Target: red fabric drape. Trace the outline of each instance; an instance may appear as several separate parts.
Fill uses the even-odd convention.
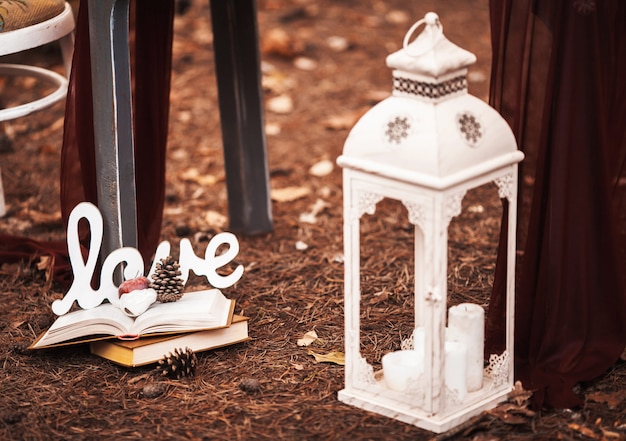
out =
[[[534,392],[535,406],[573,407],[581,403],[572,389],[576,383],[595,379],[615,363],[626,344],[626,292],[623,274],[625,268],[626,192],[626,58],[626,3],[619,0],[590,1],[582,0],[490,0],[493,49],[491,102],[511,124],[521,148],[527,156],[520,171],[520,223],[518,246],[523,252],[519,264],[516,299],[515,336],[516,377]],[[505,315],[502,306],[504,267],[500,258],[487,322],[488,348],[496,351],[502,347],[501,325]]]
[[[138,248],[148,264],[159,242],[164,198],[165,174],[165,156],[168,127],[174,8],[174,1],[132,0],[131,5],[131,27],[135,38],[131,42],[131,60],[133,79],[133,118],[135,133],[135,154],[138,236]],[[88,201],[97,204],[94,146],[93,112],[87,2],[82,1],[78,13],[73,63],[67,99],[61,165],[61,207],[63,219],[66,226],[70,212],[79,202]],[[71,280],[71,269],[68,262],[65,242],[40,242],[25,238],[0,234],[0,263],[12,261],[52,253],[55,257],[54,278],[66,286]]]

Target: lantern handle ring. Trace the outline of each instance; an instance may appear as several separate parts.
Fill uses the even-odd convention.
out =
[[[424,17],[413,24],[406,34],[403,41],[403,47],[408,54],[415,57],[419,56],[433,49],[443,34],[443,27],[437,14],[433,12],[429,12]],[[420,51],[412,53],[408,47],[411,36],[422,24],[425,24],[425,30],[432,26],[436,26],[436,34],[432,36],[431,40],[432,44]]]

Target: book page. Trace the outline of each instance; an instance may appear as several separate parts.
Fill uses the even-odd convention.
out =
[[[137,335],[154,333],[177,332],[224,327],[229,325],[234,307],[234,301],[226,298],[218,288],[200,291],[185,293],[181,299],[175,302],[163,303],[156,302],[145,312],[136,318],[129,317],[120,309],[108,302],[91,309],[81,309],[58,317],[51,327],[31,347],[38,348],[57,344],[83,337],[102,335],[120,336],[125,335]]]
[[[185,293],[181,299],[175,302],[165,303],[155,303],[145,312],[136,318],[134,324],[129,333],[134,334],[143,334],[159,332],[169,332],[189,330],[214,328],[227,326],[231,318],[232,306],[232,301],[227,299],[218,288],[200,291]]]
[[[105,303],[91,309],[82,309],[74,311],[58,317],[48,330],[32,347],[38,347],[50,345],[73,339],[90,335],[105,334],[114,336],[127,334],[132,327],[134,319],[128,316],[115,306],[109,303]]]

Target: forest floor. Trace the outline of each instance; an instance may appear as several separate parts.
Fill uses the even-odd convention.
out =
[[[486,440],[626,439],[626,363],[620,361],[598,381],[576,387],[585,404],[579,409],[530,411],[523,400],[506,403],[452,432],[440,435],[339,402],[337,395],[344,385],[344,367],[334,362],[319,362],[313,354],[344,352],[342,172],[335,164],[350,128],[365,111],[391,93],[391,74],[384,57],[399,48],[409,27],[431,9],[439,14],[447,38],[479,57],[468,76],[470,93],[488,100],[490,41],[487,0],[403,1],[259,0],[259,16],[266,125],[274,231],[258,236],[239,235],[240,249],[236,262],[245,266],[243,279],[223,293],[236,301],[236,313],[248,316],[251,341],[199,354],[196,375],[175,381],[158,376],[154,365],[127,369],[91,355],[86,345],[32,352],[24,349],[54,321],[49,304],[64,293],[36,264],[4,264],[0,269],[0,439],[152,439],[427,440],[431,439]],[[229,229],[208,1],[195,0],[176,16],[167,171],[167,197],[161,236],[176,247],[182,237],[190,238],[197,254],[202,253],[212,235]],[[413,229],[401,204],[383,200],[374,215],[362,218],[362,354],[378,370],[382,354],[397,349],[412,330]],[[8,213],[0,222],[2,232],[43,240],[64,239],[65,233],[60,217],[58,172],[63,122],[63,104],[5,125],[0,133],[0,159]],[[467,194],[462,214],[452,220],[449,231],[449,303],[474,302],[487,308],[494,271],[501,207],[495,189],[488,187]],[[29,55],[29,60],[61,71],[59,52],[49,49]],[[25,98],[0,82],[2,106]],[[298,340],[311,330],[319,337],[308,346],[298,346]],[[205,279],[193,278],[190,287],[207,287]]]

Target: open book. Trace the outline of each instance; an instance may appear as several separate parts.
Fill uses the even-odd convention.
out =
[[[121,310],[108,302],[94,308],[77,310],[58,317],[51,327],[36,340],[29,348],[35,349],[96,339],[103,336],[115,337],[136,336],[159,333],[176,333],[226,327],[231,324],[234,307],[234,300],[227,299],[218,288],[185,293],[181,299],[175,302],[163,303],[154,303],[147,311],[135,318],[128,316]]]
[[[92,341],[90,345],[91,353],[124,366],[131,367],[139,366],[156,362],[169,353],[174,353],[175,349],[183,349],[187,347],[195,352],[199,352],[222,347],[250,340],[248,333],[248,318],[234,314],[232,323],[229,327],[181,334],[146,337],[131,341],[127,341],[115,339]]]

